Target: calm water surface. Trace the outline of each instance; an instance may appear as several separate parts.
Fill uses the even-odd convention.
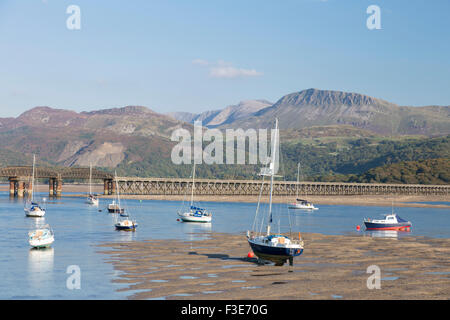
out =
[[[191,241],[204,239],[212,232],[239,233],[244,232],[251,227],[254,219],[256,203],[232,203],[204,202],[200,204],[213,212],[213,222],[209,224],[182,223],[177,221],[176,211],[182,208],[182,202],[175,201],[135,200],[125,200],[126,206],[131,215],[139,224],[136,232],[122,232],[114,230],[114,226],[116,215],[107,213],[105,209],[109,201],[101,198],[99,207],[91,207],[84,203],[84,198],[63,197],[55,200],[49,199],[46,204],[47,212],[45,218],[25,218],[22,200],[10,199],[7,193],[3,191],[0,195],[0,225],[1,229],[0,238],[1,243],[0,268],[2,275],[0,279],[0,299],[125,299],[128,292],[116,292],[122,285],[110,282],[119,275],[107,261],[108,256],[100,253],[96,245],[107,242],[125,242],[149,239],[176,239]],[[391,211],[391,207],[366,207],[319,205],[320,210],[312,212],[293,210],[290,218],[295,230],[328,234],[354,234],[399,237],[398,233],[356,232],[356,225],[360,225],[363,230],[363,217],[375,217]],[[413,223],[412,231],[408,235],[450,238],[450,211],[445,209],[415,208],[395,208],[397,214]],[[46,250],[31,250],[27,241],[27,232],[37,226],[46,223],[50,224],[55,233],[55,241],[51,248]],[[78,265],[81,271],[81,290],[67,290],[66,281],[70,275],[65,272],[70,265]],[[273,209],[285,211],[285,205],[275,204]],[[287,220],[286,214],[280,221]],[[284,224],[280,222],[282,231]]]

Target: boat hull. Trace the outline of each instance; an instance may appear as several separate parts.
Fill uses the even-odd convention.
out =
[[[86,202],[87,204],[95,206],[98,206],[99,202],[99,200],[97,199],[88,199]]]
[[[378,223],[365,221],[364,224],[365,224],[366,230],[409,230],[411,227],[411,223],[391,223],[393,224],[385,223]]]
[[[275,262],[276,265],[282,265],[288,260],[292,260],[294,257],[299,256],[303,253],[303,248],[295,248],[277,247],[262,245],[248,240],[249,245],[254,253],[258,258]]]
[[[317,210],[319,209],[315,207],[311,207],[299,205],[291,204],[289,207],[289,209],[293,209],[308,210]]]
[[[29,243],[31,247],[36,248],[47,248],[51,246],[54,241],[53,237],[51,240],[45,241],[30,241]]]
[[[118,224],[115,225],[115,226],[117,230],[122,230],[131,231],[136,229],[138,225],[136,224],[129,226],[125,226]]]
[[[28,209],[24,209],[25,213],[27,217],[43,217],[45,214],[45,210],[34,210],[32,211]]]
[[[210,216],[200,216],[186,215],[180,214],[179,216],[182,221],[185,222],[191,222],[206,223],[210,223],[212,219],[212,217]]]

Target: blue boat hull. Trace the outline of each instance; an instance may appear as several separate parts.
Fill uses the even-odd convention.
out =
[[[262,259],[263,259],[275,262],[276,265],[283,265],[288,259],[290,262],[291,265],[293,257],[302,255],[303,249],[287,248],[267,246],[262,245],[258,244],[248,241],[251,248],[255,255]]]
[[[411,223],[407,222],[403,223],[394,223],[390,224],[382,223],[376,223],[365,221],[364,223],[366,227],[367,230],[405,230],[411,227]]]
[[[134,230],[136,229],[138,225],[137,224],[133,226],[125,226],[115,225],[116,229],[121,230]]]

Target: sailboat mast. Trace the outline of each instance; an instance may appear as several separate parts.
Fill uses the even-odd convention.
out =
[[[191,198],[191,204],[189,205],[193,206],[193,200],[194,192],[194,188],[195,172],[195,159],[194,161],[193,168],[192,183]]]
[[[267,229],[267,235],[270,235],[270,224],[272,221],[272,203],[273,187],[273,183],[275,172],[275,165],[276,157],[277,143],[278,123],[278,119],[276,118],[275,132],[274,136],[274,140],[273,147],[274,145],[272,156],[271,154],[270,173],[271,177],[270,184],[270,189],[269,210],[269,219]]]
[[[89,183],[89,195],[93,194],[92,193],[91,187],[92,171],[92,164],[90,164],[90,168]]]
[[[299,190],[299,180],[300,166],[300,162],[298,163],[297,182],[296,198],[298,198]]]
[[[35,168],[35,154],[33,154],[33,160],[32,175],[31,192],[31,202],[33,202],[33,192],[34,184]]]
[[[121,207],[120,204],[120,199],[119,188],[117,176],[116,171],[115,172],[115,178],[116,188],[118,203],[119,209],[119,211]]]

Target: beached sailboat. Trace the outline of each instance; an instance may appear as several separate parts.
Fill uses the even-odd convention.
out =
[[[195,161],[193,167],[192,181],[191,198],[190,205],[189,209],[182,212],[178,211],[178,214],[181,220],[185,222],[193,222],[210,223],[212,219],[212,214],[205,209],[194,206],[194,199],[195,177]]]
[[[53,231],[48,224],[44,226],[39,228],[28,233],[29,238],[28,240],[31,247],[36,248],[42,248],[49,247],[54,241],[54,235]]]
[[[312,203],[308,201],[303,199],[299,199],[299,183],[300,167],[300,163],[298,163],[297,178],[297,187],[296,198],[296,202],[294,203],[289,204],[289,209],[294,209],[313,210],[318,210]]]
[[[25,204],[24,210],[27,217],[42,217],[46,214],[46,210],[39,205],[40,204],[35,201],[34,200],[34,191],[33,193],[34,188],[35,168],[35,155],[33,155],[33,162],[32,175],[30,193],[28,201]]]
[[[138,225],[136,221],[134,220],[129,219],[129,214],[125,212],[124,208],[121,206],[120,199],[120,194],[118,182],[116,172],[115,174],[116,191],[117,197],[117,204],[114,202],[116,212],[121,214],[120,215],[121,217],[125,217],[124,219],[120,218],[119,218],[115,224],[115,228],[118,230],[134,231],[137,227]],[[108,210],[110,210],[111,203],[108,207]]]
[[[276,119],[274,141],[269,165],[270,166],[262,169],[260,175],[262,175],[263,179],[254,221],[252,230],[247,231],[247,239],[250,246],[256,256],[261,259],[275,262],[275,265],[283,265],[287,260],[292,267],[293,263],[293,258],[302,254],[304,246],[300,233],[298,233],[298,239],[294,239],[294,237],[279,233],[281,232],[271,234],[271,226],[273,222],[272,208],[273,188],[273,183],[275,175],[275,166],[277,146],[278,123],[278,119]],[[270,177],[269,207],[266,222],[267,220],[266,233],[262,232],[263,228],[264,217],[262,218],[259,230],[257,230],[258,223],[257,219],[261,201],[261,196],[263,188],[265,175],[266,176]]]
[[[99,201],[98,197],[94,194],[92,192],[92,164],[90,164],[90,168],[89,183],[89,193],[87,198],[87,202],[88,204],[98,206],[99,202]]]

